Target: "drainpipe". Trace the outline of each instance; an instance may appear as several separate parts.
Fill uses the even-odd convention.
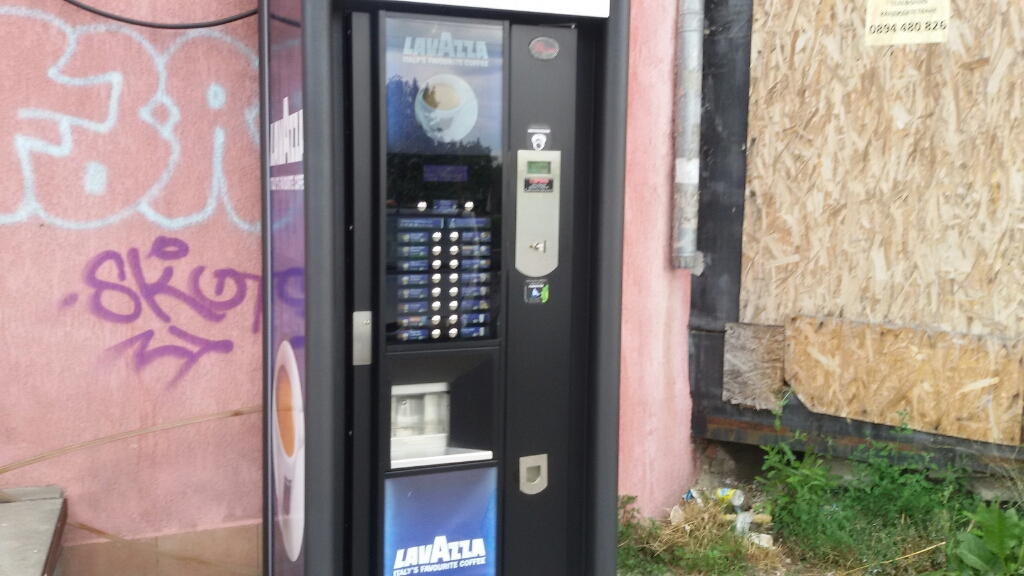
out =
[[[697,251],[697,233],[699,198],[700,152],[704,24],[704,0],[679,0],[677,52],[676,57],[675,148],[675,175],[673,212],[672,267],[678,269],[687,269],[699,276],[704,270],[703,254]]]

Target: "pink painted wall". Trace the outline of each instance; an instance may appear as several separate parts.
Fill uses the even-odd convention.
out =
[[[676,0],[632,0],[628,96],[622,326],[619,473],[619,494],[636,495],[642,512],[651,516],[664,515],[695,481],[696,467],[690,435],[691,401],[689,391],[687,337],[690,301],[690,273],[670,268],[673,144],[673,112]]]
[[[86,13],[57,0],[0,0],[0,34],[4,39],[4,56],[0,61],[0,319],[0,364],[4,369],[0,415],[0,466],[73,444],[154,425],[261,404],[261,320],[259,316],[260,220],[256,19],[198,32],[149,30],[121,25]],[[261,514],[261,421],[259,413],[173,429],[59,456],[0,476],[0,487],[57,483],[68,491],[71,519],[128,538],[258,522]],[[99,8],[137,17],[168,21],[212,19],[251,8],[254,0],[197,1],[91,0]],[[70,529],[66,542],[85,542],[89,535]]]

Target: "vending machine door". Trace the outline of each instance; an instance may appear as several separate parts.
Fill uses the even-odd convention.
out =
[[[377,391],[380,417],[388,439],[379,443],[383,511],[378,572],[389,576],[435,572],[461,576],[493,576],[500,572],[500,460],[504,417],[501,411],[504,367],[504,198],[507,140],[507,22],[379,13],[379,65],[381,165],[380,178],[381,281],[379,326],[382,370]]]

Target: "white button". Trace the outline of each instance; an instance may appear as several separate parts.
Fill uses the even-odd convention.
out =
[[[451,246],[449,250],[449,253],[454,256],[458,254],[459,252],[459,247],[457,246]]]
[[[431,304],[431,309],[435,311],[439,311],[441,307],[441,303],[438,301],[436,301]]]
[[[465,210],[467,211],[471,211],[474,209],[475,205],[473,201],[467,201],[465,204]]]
[[[451,274],[450,273],[449,280],[450,282],[454,283],[458,282],[459,278],[459,274],[455,273]]]
[[[442,250],[443,249],[439,246],[434,246],[432,249],[432,254],[436,256],[441,254]]]
[[[434,287],[431,291],[431,295],[436,298],[440,296],[441,292],[441,288],[439,287]]]
[[[442,266],[442,262],[440,260],[436,260],[432,262],[432,268],[436,270],[437,269],[438,269]]]
[[[442,276],[439,274],[433,274],[431,278],[432,282],[435,283],[439,283],[441,280]]]
[[[449,296],[454,297],[458,295],[459,291],[458,287],[451,287],[449,291]]]
[[[434,339],[440,338],[441,332],[439,329],[435,329],[431,331],[431,337]]]
[[[425,211],[427,208],[427,203],[424,201],[422,201],[417,204],[417,210],[421,212]]]
[[[436,315],[431,317],[431,324],[435,326],[439,325],[441,321],[441,317],[438,315]]]
[[[452,242],[454,242],[458,240],[460,236],[458,232],[451,232],[449,237]]]
[[[449,262],[449,265],[451,269],[455,269],[459,267],[459,260],[455,259],[454,259]]]
[[[458,301],[451,301],[449,304],[449,309],[453,311],[457,309],[459,305]]]
[[[459,330],[455,328],[453,328],[449,330],[449,337],[454,338],[458,336],[459,332]]]
[[[459,319],[458,315],[453,314],[449,316],[448,320],[448,324],[450,325],[454,325],[458,323]]]
[[[432,235],[432,239],[435,243],[436,242],[440,241],[442,237],[442,233],[438,231],[435,231]]]

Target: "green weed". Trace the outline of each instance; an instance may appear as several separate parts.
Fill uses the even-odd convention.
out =
[[[634,506],[637,496],[626,496],[619,497],[618,510],[619,514],[618,533],[618,573],[624,576],[659,576],[669,573],[664,561],[653,552],[652,544],[657,541],[660,531],[660,524],[651,519],[644,520]]]
[[[975,513],[971,514],[972,528],[968,531],[958,534],[948,547],[948,574],[965,576],[998,574],[1024,574],[1024,522],[1019,518],[1016,509],[1001,510],[997,504],[988,505],[981,503]]]
[[[845,481],[833,474],[825,460],[811,450],[799,456],[787,442],[765,447],[766,457],[759,483],[767,498],[769,511],[774,516],[776,533],[799,560],[831,568],[847,568],[865,565],[872,567],[875,574],[916,574],[944,568],[944,556],[941,549],[896,563],[883,563],[953,537],[969,520],[968,512],[978,500],[965,489],[966,471],[948,467],[940,469],[928,454],[901,452],[895,444],[870,441],[857,455],[851,480]],[[807,439],[798,434],[794,440]]]

